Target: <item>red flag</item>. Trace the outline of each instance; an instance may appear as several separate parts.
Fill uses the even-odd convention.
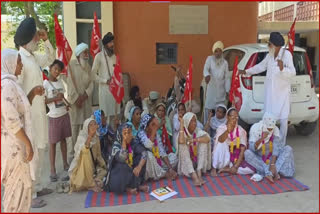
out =
[[[44,72],[42,72],[43,80],[48,80],[48,79]]]
[[[111,80],[109,87],[110,92],[111,92],[115,99],[118,104],[120,104],[124,96],[124,89],[122,75],[119,58],[119,56],[117,56],[116,59],[116,64],[114,68],[114,73]]]
[[[182,101],[182,103],[186,103],[188,101],[192,99],[192,66],[193,68],[192,60],[192,56],[190,56],[189,65],[188,74],[187,72],[187,77],[185,85],[184,94]]]
[[[55,28],[56,46],[58,59],[64,63],[65,67],[63,71],[60,73],[68,75],[67,74],[67,67],[70,60],[72,56],[72,50],[64,34],[58,21],[57,15],[55,13],[54,16]]]
[[[293,23],[288,34],[289,52],[290,51],[293,56],[294,47],[295,43],[295,28],[296,18],[295,18]]]
[[[231,88],[229,94],[229,100],[235,108],[239,111],[240,111],[242,103],[242,94],[240,88],[240,80],[238,70],[238,56],[236,56],[234,64],[232,77]]]
[[[92,30],[91,38],[90,49],[90,53],[94,60],[96,54],[100,52],[99,41],[101,40],[101,36],[99,26],[97,16],[95,11],[94,14],[94,22]]]

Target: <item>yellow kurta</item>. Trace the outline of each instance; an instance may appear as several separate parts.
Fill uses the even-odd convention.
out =
[[[76,191],[87,190],[95,186],[95,180],[102,182],[103,178],[105,177],[107,173],[106,168],[106,164],[101,154],[100,142],[98,136],[95,136],[90,143],[90,148],[86,148],[85,143],[88,137],[88,127],[90,122],[94,120],[93,118],[88,118],[84,123],[83,128],[80,133],[75,146],[75,156],[71,163],[69,170],[70,178],[70,186],[71,192]],[[93,160],[90,150],[91,149],[93,156]],[[94,172],[96,167],[96,175]]]

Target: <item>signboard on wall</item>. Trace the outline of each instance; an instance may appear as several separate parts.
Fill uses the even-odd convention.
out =
[[[189,5],[169,5],[169,34],[208,34],[208,6],[206,5],[195,5],[197,6]]]

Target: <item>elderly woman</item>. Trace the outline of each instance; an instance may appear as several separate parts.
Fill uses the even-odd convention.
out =
[[[32,144],[31,115],[30,104],[36,95],[41,95],[45,92],[42,86],[37,86],[31,90],[27,97],[17,82],[17,76],[21,74],[22,67],[23,67],[20,54],[16,50],[6,49],[1,52],[1,182],[4,186],[3,204],[4,212],[30,212],[32,197],[32,183],[35,179],[35,172],[38,160],[38,151],[36,146]]]
[[[202,178],[202,173],[204,173],[211,168],[211,151],[210,138],[208,134],[204,131],[198,128],[197,127],[197,119],[195,113],[188,112],[182,117],[184,118],[179,117],[180,123],[180,130],[178,136],[178,154],[179,158],[178,169],[178,175],[184,175],[188,177],[191,175],[191,177],[195,186],[202,186],[205,182]]]
[[[157,132],[159,127],[158,119],[152,115],[148,114],[143,116],[140,126],[140,129],[135,139],[134,144],[138,144],[143,145],[147,152],[147,157],[145,178],[146,180],[150,178],[156,180],[157,180],[165,176],[170,179],[175,179],[177,175],[173,168],[176,163],[176,159],[174,154],[172,152],[168,155],[166,151],[164,146],[163,146],[161,138]]]
[[[227,121],[226,125],[219,126],[217,130],[214,148],[212,154],[212,164],[213,168],[211,172],[211,176],[217,176],[216,169],[220,169],[219,172],[227,172],[233,174],[250,174],[254,173],[254,168],[244,160],[244,153],[247,148],[247,134],[245,130],[238,124],[238,113],[236,109],[232,107],[227,112]]]
[[[134,106],[130,109],[128,119],[127,125],[128,123],[131,126],[133,138],[134,136],[135,138],[139,130],[141,118],[141,110],[138,106]]]
[[[177,113],[174,115],[173,120],[173,145],[175,149],[178,147],[177,137],[179,133],[180,128],[180,124],[179,117],[183,117],[187,111],[186,106],[184,103],[179,103],[177,109]],[[202,129],[204,128],[202,124],[197,119],[197,128]]]
[[[79,134],[75,147],[75,156],[71,163],[69,170],[70,178],[70,185],[71,191],[92,190],[96,192],[102,191],[102,181],[106,174],[106,165],[104,160],[101,154],[99,139],[97,135],[98,126],[96,122],[93,117],[89,117],[83,124],[83,128]]]
[[[103,110],[99,110],[99,109],[94,112],[94,116],[95,120],[99,127],[98,126],[98,131],[100,143],[101,150],[103,158],[107,161],[109,156],[111,153],[113,141],[115,140],[115,132],[111,126],[107,124],[107,119]],[[117,120],[116,119],[114,126],[117,128],[119,125]]]
[[[143,116],[148,113],[149,113],[148,108],[146,104],[142,99],[140,95],[140,90],[138,86],[133,86],[130,91],[129,97],[130,95],[130,100],[128,101],[126,105],[124,115],[126,117],[124,118],[129,120],[130,115],[130,111],[133,106],[136,106],[140,108],[143,112],[141,112],[142,116]]]
[[[266,112],[263,117],[261,121],[253,125],[250,130],[249,146],[249,150],[245,150],[245,159],[250,165],[254,166],[258,174],[264,176],[271,182],[280,178],[280,175],[287,177],[291,177],[295,174],[294,158],[292,149],[289,145],[284,146],[280,141],[280,132],[276,124],[276,118],[270,113]]]
[[[136,145],[133,144],[133,137],[131,129],[131,126],[126,123],[119,127],[117,134],[117,138],[113,145],[112,152],[108,162],[108,172],[106,178],[105,186],[105,190],[118,193],[119,194],[126,192],[130,194],[137,194],[139,189],[139,191],[148,192],[149,189],[148,186],[142,184],[144,180],[145,169],[145,165],[147,157],[147,152],[143,146],[138,144]]]
[[[166,149],[167,153],[169,152],[170,153],[175,152],[175,149],[172,144],[172,128],[170,119],[166,116],[166,107],[164,103],[159,103],[156,107],[156,111],[155,116],[158,120],[160,125],[159,126],[158,133],[161,138],[162,142]]]

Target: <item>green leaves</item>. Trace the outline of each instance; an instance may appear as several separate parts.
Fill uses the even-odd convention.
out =
[[[55,47],[55,42],[54,21],[53,14],[57,12],[58,18],[62,13],[62,2],[58,1],[54,1],[50,2],[49,1],[43,2],[19,2],[13,1],[15,2],[1,2],[1,13],[11,16],[12,23],[12,27],[6,38],[3,38],[6,40],[13,35],[14,35],[17,28],[22,20],[27,17],[31,17],[35,18],[38,28],[47,28],[48,32],[49,39],[52,45]]]

